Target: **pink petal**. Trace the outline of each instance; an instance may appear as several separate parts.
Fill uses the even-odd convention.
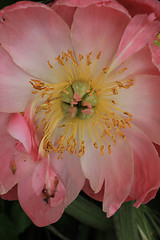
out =
[[[140,14],[145,13],[149,14],[154,12],[156,15],[156,17],[160,18],[160,3],[156,0],[117,0],[118,2],[124,6],[125,6],[125,7],[133,17],[135,15],[137,14]]]
[[[152,60],[155,65],[158,69],[160,72],[160,46],[156,46],[155,42],[153,41],[159,41],[159,40],[156,35],[154,39],[150,44],[150,48],[152,53]]]
[[[35,164],[33,160],[31,159],[29,155],[23,152],[19,152],[16,148],[17,141],[6,131],[11,115],[9,114],[4,113],[0,113],[0,130],[1,128],[0,146],[0,194],[4,194],[8,192],[13,186],[24,178],[33,168]]]
[[[71,31],[72,31],[72,37],[73,45],[77,58],[80,54],[84,56],[84,60],[86,63],[86,56],[91,52],[93,52],[90,57],[93,65],[99,52],[101,51],[101,55],[98,61],[93,70],[93,75],[97,74],[97,67],[99,71],[100,71],[109,63],[116,52],[118,48],[119,42],[121,38],[125,28],[128,24],[129,20],[128,16],[115,8],[112,5],[108,7],[99,7],[92,5],[85,8],[78,8],[75,13]],[[105,50],[107,46],[107,51]],[[121,24],[118,23],[121,22]]]
[[[47,170],[48,170],[49,164],[48,160],[49,159],[45,158],[39,163],[38,163],[32,175],[32,185],[34,192],[38,195],[40,194],[44,186],[45,179]]]
[[[1,18],[5,19],[5,21],[1,21],[0,28],[1,35],[0,36],[0,41],[2,45],[9,53],[13,59],[14,62],[21,67],[28,73],[32,75],[45,81],[53,81],[57,76],[53,70],[48,66],[48,60],[53,65],[58,65],[55,59],[63,51],[72,50],[70,36],[70,31],[66,23],[50,8],[43,4],[30,2],[25,2],[23,3],[15,4],[10,7],[4,8],[1,12]]]
[[[38,195],[37,189],[35,192],[35,188],[36,184],[33,188],[33,178],[34,172],[26,177],[23,181],[18,184],[18,195],[19,201],[22,207],[26,213],[36,225],[40,227],[45,226],[57,221],[61,216],[64,210],[65,189],[60,179],[58,183],[57,182],[56,191],[48,197],[49,192],[48,187],[52,192],[55,185],[55,179],[57,175],[56,175],[52,169],[49,169],[48,175],[45,176],[47,177],[43,183],[44,183],[43,188],[41,188],[41,193],[40,191]],[[44,179],[42,173],[40,168],[39,175],[38,177],[38,171],[35,169],[37,177],[40,181],[40,175]],[[39,183],[37,186],[39,190]],[[27,191],[24,190],[27,189]]]
[[[23,145],[28,153],[32,152],[31,151],[31,136],[29,127],[23,116],[17,113],[13,114],[12,115],[9,122],[7,129],[8,133],[14,138],[20,141]]]
[[[131,189],[129,195],[132,198],[137,200],[135,204],[136,208],[137,207],[142,203],[147,200],[148,202],[154,195],[155,197],[155,192],[160,185],[160,160],[158,156],[157,152],[149,138],[139,129],[132,125],[132,129],[126,129],[125,133],[128,140],[131,146],[133,151],[134,163],[134,177]]]
[[[58,175],[62,181],[64,185],[66,190],[66,194],[65,205],[66,206],[69,204],[76,198],[83,187],[85,180],[85,178],[82,171],[80,162],[79,157],[76,156],[78,155],[72,155],[67,151],[66,150],[60,159],[56,159],[58,158],[58,155],[53,153],[51,155],[51,161],[52,167],[54,170]]]
[[[130,56],[138,51],[143,48],[146,44],[152,40],[154,35],[159,31],[160,27],[160,23],[156,21],[153,21],[155,18],[154,14],[150,14],[149,16],[145,15],[136,15],[131,21],[128,25],[121,40],[120,45],[114,60],[110,68],[112,69],[116,66],[123,62]]]
[[[54,3],[54,4],[59,5],[63,5],[78,7],[83,7],[90,6],[88,5],[99,3],[103,1],[99,0],[84,0],[86,1],[82,0],[56,0]],[[108,0],[104,0],[103,2],[108,2]]]
[[[156,195],[159,189],[159,186],[157,189],[153,190],[150,191],[147,195],[142,203],[145,204],[147,203],[154,198],[155,198]]]
[[[128,89],[122,89],[120,90],[118,95],[117,96],[118,103],[117,107],[118,107],[124,111],[126,111],[133,115],[133,123],[145,132],[146,135],[150,138],[152,142],[159,143],[160,143],[160,139],[159,134],[156,133],[160,131],[160,93],[160,78],[159,76],[147,75],[141,75],[134,77],[135,81],[134,80],[134,85],[132,86]]]
[[[103,201],[104,191],[104,185],[102,188],[98,193],[95,193],[92,189],[90,185],[88,180],[86,180],[84,185],[83,190],[87,195],[98,201],[102,201],[101,202]]]
[[[109,217],[114,214],[116,210],[120,207],[127,197],[129,193],[132,181],[133,175],[133,165],[132,152],[129,145],[127,141],[119,139],[116,146],[112,146],[112,150],[111,155],[105,152],[105,156],[101,156],[100,151],[91,146],[87,145],[85,155],[81,159],[81,163],[84,174],[89,181],[91,187],[97,194],[102,188],[104,182],[104,188],[103,209],[107,214],[108,218]]]
[[[61,16],[71,29],[71,26],[73,21],[73,17],[76,10],[76,7],[71,7],[63,5],[59,5],[53,4],[53,6],[51,7],[55,12]]]
[[[145,47],[136,53],[132,55],[110,73],[110,76],[109,75],[108,78],[111,77],[111,80],[113,80],[113,75],[114,77],[114,81],[122,81],[128,79],[134,79],[136,75],[144,74],[155,75],[159,75],[159,71],[158,70],[152,62],[151,57],[151,53],[147,45],[146,47]],[[123,91],[124,96],[125,96],[125,92],[129,91],[127,90],[128,91]],[[119,95],[117,97],[119,100]],[[120,92],[121,92],[121,90],[117,91]],[[121,72],[120,74],[118,73]],[[124,68],[124,72],[123,70]]]
[[[108,6],[108,7],[110,6],[121,11],[126,14],[129,15],[127,10],[120,4],[117,1],[113,0],[85,0],[86,1],[82,0],[58,0],[54,1],[54,4],[57,5],[64,5],[72,7],[87,7],[87,6],[95,4],[95,5],[100,6]]]
[[[7,193],[0,196],[2,199],[11,201],[14,200],[18,200],[17,189],[17,185],[15,185],[15,186],[11,188],[12,189],[7,192]]]
[[[0,46],[0,73],[1,77],[0,84],[0,111],[3,112],[19,112],[24,111],[27,105],[30,104],[34,97],[32,93],[33,88],[29,82],[32,77],[28,75],[16,65],[15,65],[13,61],[6,51]]]

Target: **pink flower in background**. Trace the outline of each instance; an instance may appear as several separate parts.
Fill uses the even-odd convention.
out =
[[[45,226],[58,220],[67,206],[74,200],[82,189],[89,195],[103,202],[103,209],[108,217],[114,214],[125,200],[136,200],[135,206],[145,203],[154,197],[160,185],[160,160],[154,144],[160,144],[160,61],[159,33],[160,27],[160,3],[155,0],[134,1],[68,0],[59,0],[49,7],[40,3],[28,2],[19,2],[0,11],[0,113],[0,193],[2,198],[10,200],[18,199],[23,209],[36,225]]]

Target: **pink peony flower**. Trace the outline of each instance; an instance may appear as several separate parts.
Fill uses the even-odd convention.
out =
[[[154,197],[160,185],[160,160],[154,144],[160,144],[160,57],[160,42],[159,37],[160,21],[160,3],[156,0],[151,1],[147,0],[118,0],[59,0],[49,7],[40,3],[28,2],[20,2],[5,8],[0,13],[0,109],[0,193],[2,198],[10,200],[18,199],[22,207],[35,224],[39,226],[45,226],[58,220],[67,206],[74,200],[82,189],[89,195],[103,202],[103,209],[109,217],[114,214],[124,201],[136,199],[135,206],[145,203]]]

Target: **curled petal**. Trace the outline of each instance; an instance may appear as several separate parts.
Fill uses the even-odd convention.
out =
[[[7,131],[8,122],[9,122],[11,115],[6,113],[1,113],[0,116],[0,127],[1,131],[0,146],[0,160],[1,158],[0,165],[0,194],[4,194],[8,192],[12,187],[20,181],[30,172],[31,172],[34,167],[35,164],[31,157],[27,154],[23,152],[17,150],[17,140],[14,139]]]
[[[47,168],[44,176],[43,162],[45,159],[42,162],[41,167],[40,165],[30,174],[18,184],[18,198],[21,205],[24,210],[36,225],[42,227],[50,224],[57,221],[61,216],[64,210],[65,206],[64,201],[66,193],[63,183],[51,168]],[[41,182],[41,184],[38,183],[39,179]]]
[[[147,15],[137,15],[133,17],[125,30],[125,31],[121,40],[119,48],[116,54],[115,59],[111,65],[110,70],[111,70],[124,61],[130,56],[135,53],[137,52],[149,43],[158,32],[160,28],[160,23],[157,21],[153,21],[155,18],[154,14],[150,14],[149,16]]]
[[[29,127],[23,116],[18,113],[14,113],[16,114],[12,114],[12,115],[9,122],[7,129],[8,133],[14,138],[21,142],[25,148],[25,149],[29,154],[31,151],[31,135]]]

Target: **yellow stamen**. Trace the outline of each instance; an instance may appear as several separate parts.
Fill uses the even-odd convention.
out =
[[[71,154],[76,154],[80,157],[85,156],[87,142],[85,142],[86,134],[88,134],[92,141],[94,146],[104,157],[105,153],[105,149],[111,155],[111,145],[117,143],[117,136],[126,139],[126,137],[122,131],[127,127],[131,127],[130,123],[133,118],[132,114],[124,110],[117,107],[118,98],[116,98],[122,88],[129,89],[134,83],[134,79],[125,79],[125,77],[120,81],[113,80],[118,74],[122,74],[127,71],[127,67],[124,67],[119,71],[113,75],[109,73],[110,65],[103,68],[97,77],[92,76],[93,71],[102,54],[100,50],[92,65],[92,51],[86,56],[79,54],[77,61],[75,58],[72,51],[68,50],[68,52],[62,52],[62,56],[59,55],[55,58],[59,66],[60,70],[56,70],[50,62],[49,59],[47,62],[48,66],[61,80],[60,82],[48,83],[35,79],[31,79],[30,82],[33,87],[36,91],[31,92],[37,96],[32,106],[32,114],[35,113],[35,119],[36,129],[38,132],[42,125],[42,134],[40,147],[43,151],[44,156],[47,156],[48,152],[54,151],[59,154],[57,159],[60,159],[63,155],[64,151],[68,151]],[[83,87],[87,85],[82,96],[78,94],[77,90],[79,81],[81,81]],[[95,94],[97,96],[96,105],[92,104]],[[90,102],[85,102],[88,98]],[[80,104],[84,102],[84,106]],[[83,110],[80,115],[81,108]]]

